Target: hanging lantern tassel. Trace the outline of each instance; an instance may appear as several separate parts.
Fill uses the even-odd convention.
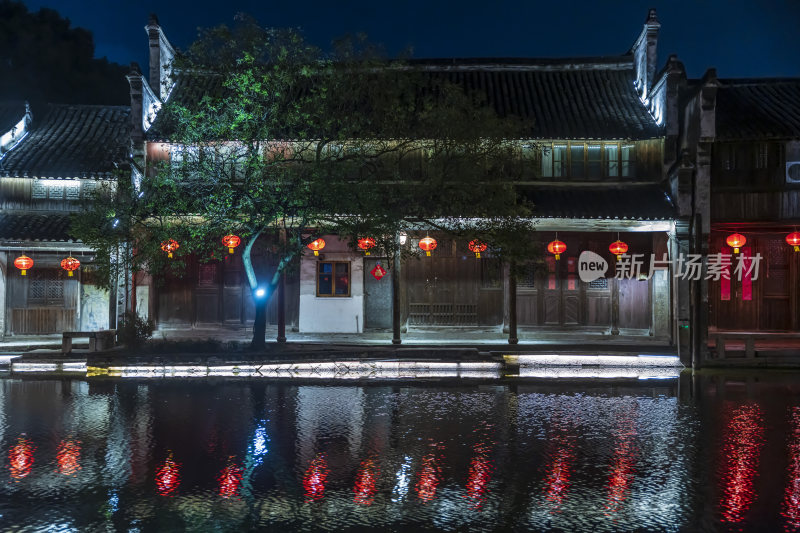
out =
[[[429,237],[425,237],[419,241],[419,246],[422,250],[426,252],[426,256],[431,256],[431,251],[435,249],[438,245],[437,241],[433,238]]]
[[[548,252],[554,254],[556,260],[560,260],[560,255],[566,251],[566,245],[563,241],[555,240],[549,243],[547,247]]]
[[[745,245],[746,241],[746,237],[741,234],[735,233],[727,237],[726,242],[730,247],[734,249],[734,254],[738,254],[741,247]]]
[[[468,247],[471,251],[475,253],[476,258],[481,258],[480,254],[487,249],[487,244],[479,240],[475,239],[468,243]]]
[[[800,232],[794,231],[796,232],[791,233],[786,237],[786,241],[789,245],[793,246],[794,252],[800,252]]]
[[[319,256],[319,250],[321,250],[326,246],[325,239],[319,238],[306,245],[309,249],[313,250],[315,256]]]

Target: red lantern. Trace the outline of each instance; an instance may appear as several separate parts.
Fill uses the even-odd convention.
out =
[[[229,249],[229,253],[232,254],[234,253],[234,248],[238,246],[242,242],[239,236],[230,234],[232,235],[227,235],[223,237],[222,241],[223,245]]]
[[[609,245],[609,249],[612,254],[616,255],[618,261],[620,260],[622,255],[628,251],[628,246],[624,241],[618,240]]]
[[[800,232],[795,231],[786,236],[786,242],[790,245],[794,247],[794,252],[800,252]]]
[[[469,250],[475,253],[476,258],[480,258],[480,253],[487,249],[487,244],[479,240],[476,239],[469,242],[468,245]]]
[[[730,247],[734,248],[734,253],[737,254],[739,253],[739,249],[746,243],[746,236],[736,233],[727,237],[726,242]]]
[[[173,252],[179,248],[178,242],[173,239],[168,239],[167,241],[163,241],[160,246],[163,251],[167,253],[169,258],[173,258]]]
[[[24,254],[15,259],[14,264],[16,268],[20,269],[20,275],[25,276],[28,269],[31,269],[35,262],[29,257]]]
[[[426,252],[426,256],[431,256],[431,251],[435,249],[438,245],[437,241],[433,238],[429,237],[425,237],[419,241],[419,246],[422,250]]]
[[[69,256],[60,262],[61,268],[67,271],[69,277],[73,277],[73,271],[80,267],[80,261],[73,257]]]
[[[548,252],[554,254],[556,260],[560,260],[560,254],[564,253],[567,247],[565,243],[561,241],[556,239],[556,240],[550,242],[547,247]]]
[[[370,255],[369,249],[375,246],[377,242],[372,238],[369,237],[365,238],[358,239],[358,247],[365,251],[365,255]]]
[[[312,242],[307,245],[308,248],[314,251],[314,255],[317,256],[319,255],[319,250],[322,250],[326,244],[324,239],[318,238]]]

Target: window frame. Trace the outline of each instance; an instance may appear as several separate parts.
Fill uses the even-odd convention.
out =
[[[351,297],[352,283],[352,261],[326,261],[317,261],[315,269],[315,282],[316,288],[315,293],[317,298],[346,298]],[[332,278],[331,283],[331,294],[321,294],[320,291],[320,269],[322,264],[331,264],[332,266],[331,274]],[[336,294],[336,264],[344,264],[348,265],[347,270],[347,294]]]
[[[617,179],[632,179],[636,177],[637,170],[636,145],[634,141],[558,141],[543,142],[540,152],[540,174],[542,178],[563,178],[588,181],[608,178]],[[584,172],[579,175],[574,174],[573,152],[577,152],[578,147],[582,147],[582,162],[579,166]],[[608,158],[610,146],[614,148],[613,152],[616,154],[615,174],[611,174],[609,164],[614,162]],[[595,152],[589,148],[599,148],[600,159],[590,159],[589,152]],[[558,161],[555,155],[556,146],[563,149],[563,160]],[[600,165],[600,175],[590,175],[590,167]],[[631,148],[627,151],[628,159],[623,159],[623,148]],[[545,169],[546,165],[549,165],[549,169]]]
[[[28,274],[26,293],[26,301],[28,306],[41,307],[64,307],[65,303],[66,281],[63,270],[59,268],[44,267],[42,268],[32,269]],[[35,283],[43,283],[43,298],[35,298],[32,294]],[[49,297],[50,286],[55,286],[59,287],[60,296],[56,297]]]

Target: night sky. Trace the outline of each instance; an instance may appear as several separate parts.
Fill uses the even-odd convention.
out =
[[[365,32],[373,42],[382,43],[391,55],[411,47],[415,57],[559,57],[621,54],[627,51],[641,29],[649,7],[656,7],[662,27],[659,42],[659,70],[672,52],[684,62],[691,77],[700,77],[707,67],[715,66],[721,78],[763,76],[800,76],[800,0],[731,1],[679,0],[644,2],[578,1],[558,2],[462,0],[457,2],[437,0],[355,2],[308,0],[302,2],[259,0],[212,1],[204,0],[24,0],[32,11],[44,6],[56,9],[76,25],[93,31],[97,57],[107,56],[111,60],[126,65],[135,60],[146,69],[148,45],[143,27],[150,12],[155,12],[170,41],[179,48],[188,45],[197,36],[197,28],[231,22],[236,12],[249,13],[268,26],[301,28],[311,42],[324,47],[332,40],[349,33]]]

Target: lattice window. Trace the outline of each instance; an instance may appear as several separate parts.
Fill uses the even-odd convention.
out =
[[[501,264],[499,260],[495,258],[484,258],[480,260],[481,274],[481,288],[500,288],[502,285],[502,273]]]
[[[788,264],[788,252],[790,248],[786,246],[784,240],[770,239],[767,245],[767,264],[771,267],[786,267]]]
[[[28,282],[28,304],[51,306],[63,306],[64,302],[64,286],[63,271],[56,269],[33,269],[28,272],[29,279]]]
[[[32,198],[36,199],[40,199],[47,198],[47,188],[42,180],[34,179],[32,185]]]
[[[67,200],[78,200],[80,197],[80,183],[78,182],[68,183],[65,187],[66,197]]]
[[[599,278],[592,281],[587,284],[588,289],[597,290],[608,290],[608,278]]]
[[[207,263],[199,265],[198,278],[198,285],[203,286],[212,286],[216,284],[217,274],[217,263]]]
[[[536,275],[535,265],[531,263],[522,266],[522,271],[518,277],[517,284],[517,289],[535,289],[535,273]]]

